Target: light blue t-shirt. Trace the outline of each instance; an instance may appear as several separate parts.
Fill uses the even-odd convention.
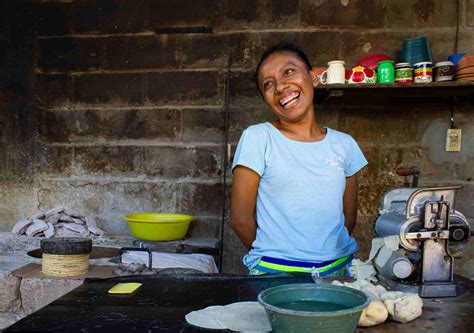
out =
[[[353,175],[366,165],[367,161],[356,142],[350,135],[327,128],[327,135],[319,142],[300,142],[288,138],[269,122],[251,126],[244,131],[241,137],[234,157],[232,169],[239,165],[252,169],[260,175],[256,206],[256,215],[257,227],[256,238],[249,253],[245,256],[243,262],[250,269],[256,266],[262,255],[281,259],[314,262],[332,260],[354,253],[357,249],[356,241],[349,234],[344,224],[343,203],[343,195],[345,190],[346,178]]]

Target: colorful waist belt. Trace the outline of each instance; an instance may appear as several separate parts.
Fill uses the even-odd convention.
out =
[[[316,268],[320,276],[328,275],[341,269],[351,263],[353,256],[349,255],[335,260],[313,263],[315,262],[308,262],[294,261],[268,257],[262,257],[255,269],[262,272],[267,273],[296,272],[311,273],[313,268]]]

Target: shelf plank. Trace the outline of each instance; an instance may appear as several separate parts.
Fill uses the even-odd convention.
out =
[[[474,82],[467,82],[451,81],[449,82],[444,82],[401,84],[344,84],[318,85],[315,89],[314,101],[318,104],[321,104],[328,99],[338,98],[349,99],[356,101],[362,99],[385,99],[389,100],[394,99],[411,99],[422,98],[424,99],[474,95]]]

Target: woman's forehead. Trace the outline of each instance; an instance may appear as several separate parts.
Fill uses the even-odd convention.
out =
[[[287,51],[281,51],[272,54],[266,59],[264,60],[259,69],[259,76],[264,73],[268,71],[278,69],[273,66],[279,65],[284,66],[287,64],[292,64],[294,65],[306,67],[304,63],[295,53]]]

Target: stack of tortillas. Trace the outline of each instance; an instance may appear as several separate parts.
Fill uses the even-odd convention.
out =
[[[266,315],[265,309],[257,302],[239,302],[221,306],[210,306],[201,310],[191,312],[185,316],[187,323],[200,327],[211,329],[227,329],[240,332],[270,332],[271,328],[270,323]]]

